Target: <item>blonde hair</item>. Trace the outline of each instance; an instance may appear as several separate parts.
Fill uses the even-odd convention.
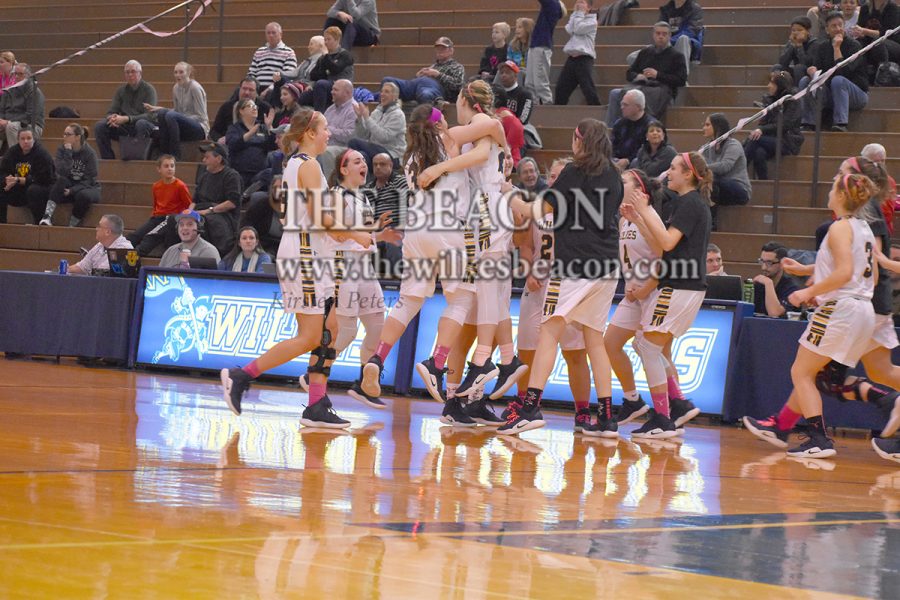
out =
[[[480,79],[470,82],[462,87],[459,93],[469,106],[476,112],[493,116],[493,107],[494,95],[490,84]]]
[[[0,54],[0,58],[2,58],[14,66],[16,63],[16,59],[14,53],[11,51],[2,51]]]
[[[302,107],[295,113],[291,119],[288,131],[282,136],[281,143],[282,150],[286,156],[290,156],[292,152],[292,144],[296,143],[300,144],[307,133],[311,131],[315,133],[319,126],[327,125],[323,114],[308,107]]]
[[[510,46],[515,52],[525,53],[529,50],[530,42],[535,23],[532,18],[516,18],[516,27],[521,26],[525,33],[525,40],[520,40],[517,36],[510,42]]]
[[[508,23],[504,22],[499,22],[492,25],[492,29],[499,29],[504,36],[504,38],[508,40],[510,35],[511,29]]]

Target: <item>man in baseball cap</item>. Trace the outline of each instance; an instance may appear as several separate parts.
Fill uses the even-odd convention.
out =
[[[441,36],[434,42],[435,54],[435,62],[430,66],[418,70],[414,79],[404,80],[393,77],[387,77],[382,80],[382,85],[390,81],[399,87],[401,101],[414,101],[421,103],[437,104],[442,101],[454,102],[465,80],[465,71],[463,65],[454,59],[454,46],[452,40],[445,36]]]
[[[208,142],[199,146],[200,150],[205,153],[210,152],[222,158],[224,162],[228,160],[228,151],[227,147],[223,144],[216,142]]]
[[[519,85],[518,78],[520,67],[512,60],[508,60],[498,66],[498,78],[499,86],[495,86],[495,105],[499,107],[505,107],[517,116],[523,125],[527,124],[531,114],[533,103],[532,93]]]
[[[200,237],[200,228],[201,217],[195,210],[187,209],[175,216],[178,235],[181,241],[167,249],[160,260],[160,267],[169,268],[189,268],[189,258],[213,258],[217,263],[220,259],[220,254],[215,246]]]

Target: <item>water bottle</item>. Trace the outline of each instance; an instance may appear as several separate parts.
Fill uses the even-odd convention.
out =
[[[750,304],[754,304],[755,300],[754,283],[752,279],[747,279],[743,284],[743,301]]]
[[[59,265],[59,270],[58,270],[60,275],[67,275],[68,269],[69,263],[68,265],[68,260],[64,259],[61,259]]]

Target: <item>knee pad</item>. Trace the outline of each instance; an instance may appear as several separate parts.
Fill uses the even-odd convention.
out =
[[[397,303],[390,310],[389,317],[401,323],[406,327],[410,322],[419,312],[424,302],[424,298],[401,296]]]
[[[654,387],[665,385],[667,381],[667,377],[665,367],[666,362],[663,352],[663,347],[652,343],[642,336],[640,339],[636,338],[633,346],[641,357],[649,386]]]
[[[333,361],[336,357],[336,352],[334,348],[321,345],[311,352],[311,357],[315,357],[315,362],[307,368],[308,373],[318,373],[322,374],[326,377],[330,376],[331,367],[324,364],[328,361]]]
[[[816,386],[819,391],[823,393],[834,397],[841,401],[847,401],[844,397],[844,393],[854,391],[854,385],[856,395],[858,400],[860,399],[858,389],[860,384],[865,378],[860,378],[849,385],[845,384],[849,367],[832,360],[821,370],[817,374],[815,380]]]
[[[466,318],[473,306],[475,301],[475,295],[471,292],[462,292],[458,291],[447,298],[447,306],[443,312],[442,318],[447,318],[461,325],[465,324]]]

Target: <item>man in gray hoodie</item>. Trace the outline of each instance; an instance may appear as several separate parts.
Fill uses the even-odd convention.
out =
[[[363,47],[377,45],[380,34],[376,4],[376,0],[336,0],[332,7],[328,10],[323,30],[331,26],[336,26],[342,30],[343,34],[341,42],[341,47],[349,51],[355,46]]]
[[[30,77],[32,73],[28,64],[19,62],[14,66],[13,72],[18,82],[25,82],[20,85],[8,88],[0,98],[0,134],[5,133],[8,148],[17,144],[19,129],[29,128],[33,131],[35,139],[40,139],[44,124],[45,99],[42,92]]]

